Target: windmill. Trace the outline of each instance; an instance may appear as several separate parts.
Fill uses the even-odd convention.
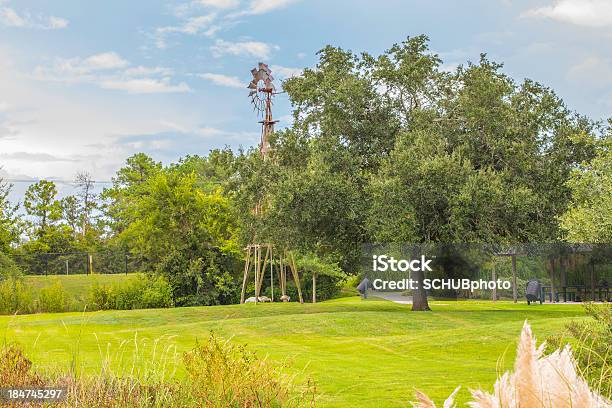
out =
[[[296,263],[292,253],[285,251],[276,254],[272,244],[255,242],[247,245],[241,297],[241,303],[245,303],[245,296],[251,270],[254,274],[255,303],[259,302],[264,279],[269,270],[269,274],[271,293],[271,301],[274,302],[274,277],[276,272],[280,285],[282,301],[289,301],[286,294],[287,280],[287,271],[291,273],[295,283],[300,303],[303,303],[300,283]],[[263,118],[259,122],[262,126],[261,138],[259,148],[260,154],[263,160],[267,160],[271,148],[269,139],[274,130],[274,126],[278,121],[273,120],[272,111],[272,99],[276,92],[271,71],[268,65],[260,62],[257,67],[251,70],[252,79],[248,86],[251,101],[258,116]],[[255,216],[262,215],[262,206],[260,201],[254,209]]]

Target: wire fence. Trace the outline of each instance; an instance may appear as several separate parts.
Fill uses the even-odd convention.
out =
[[[27,275],[65,275],[88,274],[127,274],[139,271],[140,263],[137,259],[124,252],[108,251],[99,251],[95,252],[42,253],[13,254],[12,257],[23,273]]]

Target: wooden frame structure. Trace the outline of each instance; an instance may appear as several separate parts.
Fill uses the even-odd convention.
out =
[[[271,295],[271,301],[274,302],[274,276],[276,275],[279,283],[281,295],[280,299],[285,301],[286,298],[287,278],[288,269],[296,285],[299,301],[304,304],[302,295],[299,277],[295,260],[293,256],[290,252],[286,252],[276,258],[276,263],[273,252],[273,246],[270,244],[249,244],[246,249],[245,263],[241,296],[241,304],[245,302],[245,297],[249,279],[249,275],[253,270],[255,286],[255,303],[258,303],[266,274],[269,272]]]

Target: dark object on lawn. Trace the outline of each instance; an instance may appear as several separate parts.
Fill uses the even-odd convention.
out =
[[[526,298],[529,305],[532,301],[534,302],[539,301],[541,305],[543,303],[542,294],[542,286],[537,279],[532,279],[528,281],[526,288]]]
[[[359,284],[357,287],[357,289],[361,295],[363,299],[367,299],[367,290],[369,289],[370,283],[368,279],[366,278],[364,278]]]

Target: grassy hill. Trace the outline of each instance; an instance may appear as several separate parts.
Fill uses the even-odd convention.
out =
[[[433,312],[410,313],[409,306],[374,300],[362,301],[354,297],[315,304],[261,304],[146,310],[6,316],[0,317],[0,327],[6,341],[21,343],[38,367],[50,369],[67,369],[71,364],[84,370],[97,371],[106,362],[119,373],[134,370],[142,375],[170,375],[182,352],[192,348],[197,340],[206,338],[212,330],[221,336],[242,344],[276,361],[289,363],[300,377],[310,376],[316,381],[320,407],[407,407],[417,388],[435,398],[444,399],[458,384],[463,386],[459,400],[466,401],[469,387],[491,388],[498,371],[513,363],[515,345],[524,320],[528,319],[540,340],[560,329],[568,320],[584,316],[580,305],[528,305],[503,302],[432,302]]]

